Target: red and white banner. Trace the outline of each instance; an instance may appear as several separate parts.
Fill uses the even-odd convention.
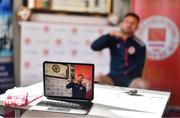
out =
[[[153,89],[169,91],[172,93],[171,96],[170,103],[171,105],[180,106],[180,100],[179,102],[180,96],[180,71],[179,73],[180,67],[180,45],[179,47],[180,39],[179,29],[180,27],[180,13],[179,15],[180,7],[180,1],[178,0],[132,0],[131,3],[131,10],[139,15],[141,19],[139,30],[137,31],[137,35],[145,42],[147,49],[147,59],[146,66],[144,72],[144,78],[148,80],[151,84],[151,89]]]

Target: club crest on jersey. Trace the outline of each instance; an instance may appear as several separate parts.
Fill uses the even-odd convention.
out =
[[[132,46],[128,48],[128,53],[131,55],[133,55],[136,51],[135,47]]]

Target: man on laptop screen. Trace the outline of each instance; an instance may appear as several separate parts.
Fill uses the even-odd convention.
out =
[[[77,78],[77,80],[73,81],[74,80],[70,79],[68,85],[67,83],[66,88],[70,89],[71,87],[72,89],[72,97],[79,98],[85,98],[86,96],[86,86],[82,84],[84,77],[82,74],[79,74]]]

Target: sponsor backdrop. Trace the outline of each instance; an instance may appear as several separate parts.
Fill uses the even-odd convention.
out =
[[[0,94],[5,92],[8,89],[13,87],[14,85],[14,80],[13,75],[14,77],[13,70],[13,62],[12,58],[13,54],[12,47],[12,0],[0,0]]]
[[[137,30],[137,35],[144,41],[147,47],[147,58],[146,67],[144,71],[144,78],[151,82],[151,89],[163,90],[172,92],[170,103],[171,105],[180,106],[180,90],[179,92],[180,86],[180,75],[179,71],[180,67],[180,48],[179,44],[180,40],[179,36],[180,20],[180,16],[179,12],[180,8],[180,1],[178,0],[132,0],[131,8],[133,8],[131,10],[138,14],[141,18],[141,22],[138,32]]]
[[[104,50],[100,52],[95,52],[91,50],[90,46],[93,41],[100,36],[111,31],[119,29],[117,27],[113,27],[101,25],[90,25],[62,23],[55,23],[25,22],[21,22],[21,58],[20,56],[21,61],[20,66],[20,85],[23,86],[32,84],[37,82],[42,81],[43,77],[42,76],[43,69],[42,65],[44,60],[51,61],[58,61],[73,62],[90,63],[94,63],[96,67],[95,71],[96,75],[102,74],[106,74],[109,70],[109,50]],[[84,70],[84,73],[88,72],[88,70]],[[92,78],[87,76],[86,78]]]

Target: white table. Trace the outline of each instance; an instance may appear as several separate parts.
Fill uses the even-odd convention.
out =
[[[40,98],[34,101],[28,105],[23,107],[12,107],[16,109],[17,116],[20,115],[18,111],[20,109],[26,109],[26,112],[20,117],[44,117],[42,116],[49,117],[100,117],[113,117],[111,118],[122,117],[161,117],[167,105],[168,101],[170,97],[170,92],[155,91],[149,90],[135,89],[138,90],[138,96],[133,96],[129,95],[125,92],[127,92],[130,90],[135,90],[132,88],[117,87],[106,85],[101,85],[95,84],[93,106],[88,115],[81,115],[67,114],[57,113],[38,111],[32,111],[28,109],[33,106],[43,98]],[[42,83],[37,83],[39,84],[32,85],[24,88],[29,92],[31,96],[35,96],[42,95],[43,93],[43,87]],[[0,105],[2,105],[4,99],[2,94],[0,97]]]

